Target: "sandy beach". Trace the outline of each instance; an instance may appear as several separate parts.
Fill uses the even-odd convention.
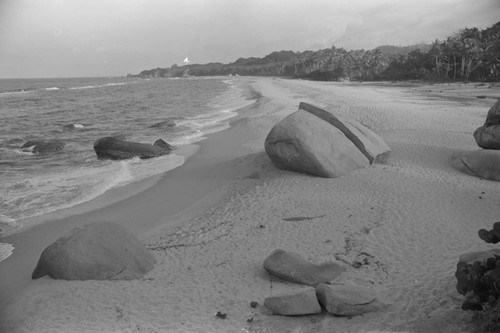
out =
[[[317,82],[266,78],[236,78],[250,84],[261,96],[258,102],[241,110],[228,129],[211,135],[199,144],[184,148],[186,163],[160,177],[114,190],[89,203],[41,217],[44,223],[1,240],[15,246],[14,254],[0,263],[0,332],[371,332],[474,332],[470,322],[471,314],[461,310],[462,297],[456,290],[455,268],[461,253],[491,248],[476,236],[479,228],[487,228],[500,219],[500,183],[472,177],[455,170],[449,163],[454,153],[479,149],[471,133],[484,123],[487,111],[500,95],[500,87],[473,83],[421,85],[413,84]],[[300,102],[306,102],[331,111],[336,115],[356,120],[374,131],[392,148],[388,163],[357,170],[341,178],[327,179],[275,169],[264,150],[265,137],[277,122],[296,111]],[[138,237],[156,256],[158,263],[143,279],[131,281],[60,281],[47,277],[31,281],[31,274],[43,249],[75,227],[96,221],[111,221],[124,226]],[[271,316],[262,306],[266,297],[298,289],[302,286],[269,277],[262,266],[264,259],[277,248],[299,253],[311,262],[337,261],[347,269],[340,279],[360,279],[375,289],[382,300],[390,305],[385,311],[349,318],[324,314],[300,317]],[[226,320],[215,317],[217,311],[228,314]],[[283,220],[292,217],[315,217],[307,220]],[[357,269],[351,265],[354,261],[366,263]],[[260,303],[255,309],[249,305],[252,301]]]

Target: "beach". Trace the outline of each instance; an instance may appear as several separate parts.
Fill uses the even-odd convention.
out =
[[[488,229],[500,218],[500,183],[472,177],[454,169],[449,162],[454,153],[479,149],[471,133],[484,123],[488,110],[500,96],[499,85],[455,84],[411,84],[328,82],[242,77],[235,80],[246,80],[260,96],[257,102],[239,110],[228,129],[209,135],[205,140],[184,148],[185,164],[161,176],[115,189],[85,204],[39,217],[36,226],[1,239],[15,247],[13,255],[0,263],[0,332],[472,332],[471,314],[460,309],[463,298],[456,290],[455,267],[461,254],[495,247],[482,242],[476,234],[480,228]],[[327,109],[336,115],[356,120],[377,133],[393,150],[387,163],[354,171],[343,177],[328,179],[275,169],[264,150],[265,137],[276,123],[297,110],[300,101]],[[31,281],[31,274],[43,249],[75,227],[97,221],[108,221],[120,224],[136,235],[158,259],[154,269],[138,281],[61,281],[46,277]],[[303,288],[299,285],[269,277],[262,266],[264,259],[277,248],[298,253],[311,262],[337,261],[346,268],[340,279],[358,279],[371,286],[389,307],[385,310],[351,318],[323,314],[300,317],[271,316],[262,306],[266,297]],[[228,314],[225,319],[215,317],[217,311]],[[354,261],[364,262],[360,268],[351,266]],[[250,302],[259,302],[255,309]]]

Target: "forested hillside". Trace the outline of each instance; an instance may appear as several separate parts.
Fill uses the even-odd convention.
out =
[[[174,65],[169,68],[158,68],[141,72],[136,76],[145,78],[195,76],[234,75],[276,76],[322,80],[413,80],[417,79],[434,80],[455,80],[500,81],[500,22],[486,29],[465,28],[443,40],[436,40],[430,45],[423,44],[402,47],[388,46],[381,46],[371,50],[347,50],[333,46],[331,48],[314,51],[295,52],[291,51],[276,51],[262,58],[241,58],[230,64],[214,63],[179,66]]]

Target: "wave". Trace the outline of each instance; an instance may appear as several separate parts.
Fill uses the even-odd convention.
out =
[[[47,87],[49,88],[45,88],[42,90],[51,91],[55,90],[59,90],[62,88],[56,87]]]
[[[13,233],[14,233],[19,230],[22,226],[22,225],[15,220],[9,217],[2,214],[0,214],[0,237],[4,237]]]
[[[111,83],[94,85],[90,85],[73,87],[69,88],[71,90],[90,89],[93,89],[111,86],[118,86],[135,83],[137,81],[132,81],[134,82],[123,82]]]
[[[14,250],[14,246],[10,244],[6,243],[1,243],[0,241],[0,262],[6,259],[10,256],[11,256]]]

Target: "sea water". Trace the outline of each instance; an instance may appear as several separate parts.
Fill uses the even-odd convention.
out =
[[[143,80],[138,78],[83,78],[61,79],[0,79],[0,238],[13,233],[22,227],[21,220],[66,208],[94,199],[110,189],[132,183],[150,176],[161,174],[183,164],[185,158],[175,154],[175,149],[171,154],[152,159],[144,160],[137,158],[119,161],[99,160],[93,149],[94,140],[107,136],[115,136],[128,141],[151,143],[160,138],[175,146],[180,146],[203,140],[205,135],[225,129],[229,126],[228,120],[236,114],[236,110],[253,102],[252,97],[237,79],[217,77],[213,78],[192,78]],[[35,153],[30,149],[20,149],[29,140],[59,140],[65,144],[63,150],[47,153]],[[14,249],[10,244],[0,243],[0,261],[8,257]]]

